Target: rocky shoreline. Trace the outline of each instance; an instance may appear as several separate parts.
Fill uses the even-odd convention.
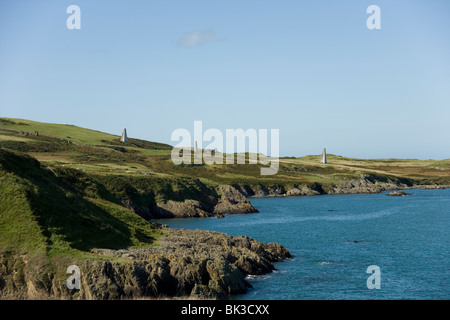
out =
[[[162,238],[158,248],[113,250],[107,249],[97,249],[92,252],[103,259],[90,259],[80,262],[81,278],[81,290],[69,290],[65,284],[65,279],[70,275],[59,276],[54,272],[44,271],[44,266],[30,265],[27,257],[22,256],[12,259],[0,255],[0,299],[92,299],[96,300],[181,298],[190,299],[228,299],[231,295],[246,292],[251,286],[246,279],[246,275],[261,275],[275,271],[274,263],[291,257],[289,251],[280,244],[272,243],[262,243],[245,236],[234,237],[217,232],[198,230],[166,229],[167,237]]]
[[[182,201],[176,201],[170,200],[164,203],[157,203],[157,208],[156,212],[152,218],[156,219],[161,218],[210,217],[215,215],[220,218],[227,214],[240,214],[255,213],[259,211],[253,207],[249,200],[250,198],[271,197],[312,196],[319,195],[358,194],[380,193],[384,191],[399,190],[404,190],[416,188],[421,189],[440,189],[449,188],[450,186],[446,185],[419,185],[409,181],[401,182],[383,181],[382,177],[375,178],[370,176],[363,175],[358,179],[352,179],[342,180],[332,185],[324,185],[317,183],[309,185],[295,185],[291,188],[287,188],[281,185],[275,185],[267,187],[259,185],[255,186],[243,185],[219,185],[218,192],[215,196],[210,196],[213,200],[206,203],[200,200],[194,200],[190,199]],[[165,213],[159,215],[158,209]]]

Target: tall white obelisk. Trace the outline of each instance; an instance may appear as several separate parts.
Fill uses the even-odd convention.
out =
[[[126,128],[124,128],[122,135],[120,139],[121,142],[128,142],[127,133]]]
[[[321,162],[325,164],[327,163],[326,151],[326,147],[325,149],[324,147],[322,155]]]

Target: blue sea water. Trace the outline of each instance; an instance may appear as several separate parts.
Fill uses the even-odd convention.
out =
[[[438,190],[407,190],[413,195],[402,197],[388,197],[385,193],[357,195],[328,195],[308,197],[252,198],[251,202],[260,212],[255,214],[237,215],[226,215],[224,219],[211,218],[173,219],[158,221],[175,228],[215,230],[232,235],[246,235],[263,242],[277,242],[289,249],[294,258],[275,264],[276,271],[267,275],[248,278],[253,287],[246,294],[235,296],[234,299],[267,299],[271,300],[330,299],[348,300],[363,299],[450,299],[450,258],[449,254],[450,234],[450,189]],[[368,289],[366,280],[372,275],[365,272],[371,264],[380,267],[380,289]]]

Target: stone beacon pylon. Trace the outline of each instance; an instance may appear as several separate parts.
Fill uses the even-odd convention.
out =
[[[127,133],[126,128],[124,128],[122,135],[120,139],[121,142],[126,142],[124,143],[128,142]]]
[[[321,159],[321,162],[325,164],[327,163],[326,148],[324,148],[323,151]]]

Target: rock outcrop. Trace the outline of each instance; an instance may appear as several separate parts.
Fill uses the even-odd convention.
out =
[[[408,193],[407,193],[401,190],[397,191],[395,191],[384,194],[387,196],[407,196],[412,194]]]
[[[373,193],[378,193],[386,190],[390,190],[411,188],[414,185],[409,181],[395,181],[397,182],[390,181],[384,177],[375,177],[368,175],[362,175],[358,178],[340,180],[335,183],[323,185],[317,182],[312,184],[304,185],[295,185],[290,188],[285,188],[284,186],[274,185],[270,187],[260,186],[250,186],[246,185],[241,187],[235,186],[235,189],[238,190],[247,197],[269,197],[292,196],[309,196],[327,194],[350,194]]]
[[[168,236],[161,239],[158,248],[113,250],[109,249],[97,249],[92,252],[98,257],[77,262],[81,272],[81,290],[68,289],[64,283],[69,276],[64,270],[55,270],[44,263],[40,266],[28,263],[28,257],[22,256],[8,257],[4,255],[0,256],[0,299],[149,299],[167,297],[195,298],[200,299],[227,299],[230,295],[245,292],[251,286],[246,279],[247,275],[261,275],[271,272],[275,269],[273,263],[291,257],[289,251],[279,244],[271,243],[265,244],[244,236],[235,237],[216,232],[197,230],[167,229]]]
[[[359,179],[349,179],[340,181],[336,184],[331,186],[326,192],[328,194],[350,194],[373,193],[379,193],[383,191],[388,190],[403,188],[407,188],[409,186],[405,183],[399,182],[395,182],[383,181],[375,179],[369,176],[362,175]]]
[[[214,208],[213,212],[216,214],[222,214],[245,213],[252,213],[259,212],[251,204],[249,200],[245,196],[243,193],[234,187],[229,185],[222,185],[218,187],[221,195],[216,206]]]
[[[162,194],[158,194],[158,197],[150,193],[144,194],[139,198],[135,198],[139,191],[129,188],[124,190],[131,190],[130,194],[123,195],[120,200],[123,205],[142,217],[146,219],[177,218],[208,217],[216,215],[222,217],[227,214],[242,214],[259,212],[252,206],[245,193],[237,187],[229,185],[219,185],[216,189],[205,186],[200,181],[196,181],[202,191],[197,194],[183,194],[183,189],[178,193],[178,199],[168,199]],[[160,200],[152,200],[156,198]]]
[[[218,188],[218,194],[214,197],[208,198],[208,204],[198,200],[187,199],[183,201],[179,201],[169,200],[165,202],[158,202],[156,205],[156,211],[153,215],[158,218],[185,217],[209,217],[215,215],[222,217],[227,214],[238,214],[255,213],[259,211],[255,208],[254,208],[243,192],[239,190],[235,187],[230,185],[220,185]]]
[[[188,199],[182,202],[178,201],[169,200],[164,203],[157,203],[158,210],[161,215],[169,217],[207,217],[212,216],[212,213],[205,211],[203,206],[200,201]]]

